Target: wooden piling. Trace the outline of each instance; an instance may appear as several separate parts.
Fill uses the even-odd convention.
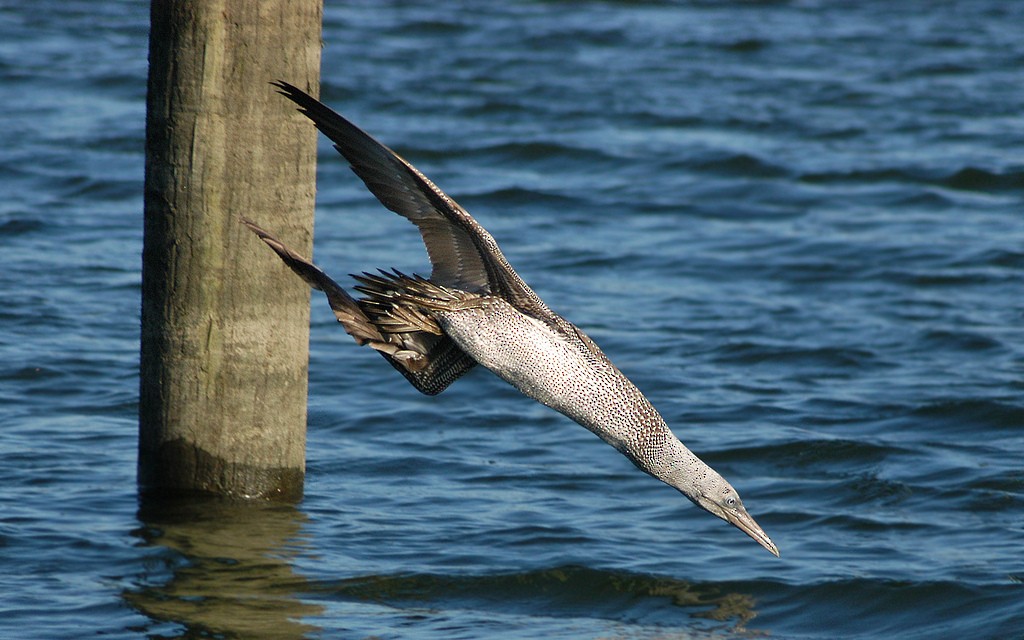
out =
[[[316,131],[269,83],[279,78],[318,93],[323,0],[152,0],[147,106],[140,393],[139,484],[145,493],[198,493],[297,500],[301,496],[304,472],[308,352],[309,292],[239,221],[240,215],[262,222],[308,255],[311,247],[315,186]]]

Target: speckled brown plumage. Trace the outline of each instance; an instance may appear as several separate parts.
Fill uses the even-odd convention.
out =
[[[640,469],[680,491],[698,505],[741,529],[777,556],[777,548],[745,509],[731,485],[680,442],[648,400],[583,331],[547,307],[510,266],[492,236],[461,207],[408,162],[308,94],[287,83],[275,84],[329,138],[370,190],[385,206],[410,220],[420,229],[433,269],[429,279],[392,272],[354,276],[364,297],[357,301],[318,268],[252,221],[243,221],[310,285],[324,291],[340,323],[359,343],[377,350],[422,393],[437,394],[476,364],[484,366],[528,396],[568,416],[620,451]]]

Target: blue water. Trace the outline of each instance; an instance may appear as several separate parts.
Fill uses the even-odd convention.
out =
[[[782,552],[781,560],[647,476],[586,431],[478,370],[435,399],[419,395],[374,353],[354,347],[319,296],[314,301],[310,364],[308,470],[304,500],[296,506],[201,503],[139,505],[135,484],[137,386],[147,2],[0,2],[0,292],[0,638],[86,638],[1024,638],[1024,3],[989,0],[818,2],[327,2],[324,31],[323,97],[414,162],[494,233],[514,265],[551,306],[585,329],[650,398],[686,443],[729,477]],[[416,229],[378,205],[324,143],[320,164],[316,259],[334,275],[380,267],[428,271]]]

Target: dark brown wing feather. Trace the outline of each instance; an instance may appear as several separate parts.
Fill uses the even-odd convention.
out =
[[[386,207],[411,221],[419,228],[433,267],[431,280],[439,284],[476,293],[489,293],[503,298],[521,311],[548,322],[553,322],[554,315],[518,275],[504,257],[493,237],[459,205],[408,162],[343,117],[303,91],[285,82],[275,82],[280,92],[298,105],[303,113],[329,138],[370,190]]]

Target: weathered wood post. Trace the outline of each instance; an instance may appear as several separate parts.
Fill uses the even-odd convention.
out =
[[[145,492],[198,493],[290,499],[301,497],[304,473],[308,343],[308,289],[279,263],[239,221],[241,215],[260,221],[309,253],[315,194],[316,131],[268,83],[279,78],[317,91],[321,44],[322,0],[152,0],[147,109],[141,353],[139,484]]]

